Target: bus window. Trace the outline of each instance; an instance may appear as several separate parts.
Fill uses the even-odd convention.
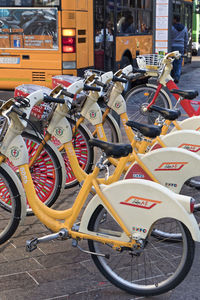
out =
[[[94,12],[95,12],[94,18],[95,22],[94,26],[95,30],[95,68],[98,68],[102,70],[107,70],[111,69],[115,70],[128,64],[132,63],[134,58],[139,54],[152,53],[153,42],[152,31],[152,25],[153,7],[152,0],[95,0]]]
[[[150,0],[137,0],[130,1],[129,5],[126,0],[121,0],[120,9],[117,14],[117,21],[118,19],[117,27],[118,35],[125,35],[130,34],[128,35],[141,34],[152,34],[152,1]]]

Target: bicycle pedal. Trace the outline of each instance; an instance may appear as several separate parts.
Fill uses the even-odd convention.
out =
[[[35,250],[36,249],[37,249],[38,240],[39,239],[35,238],[31,240],[27,240],[26,243],[26,250],[27,252],[31,252]]]

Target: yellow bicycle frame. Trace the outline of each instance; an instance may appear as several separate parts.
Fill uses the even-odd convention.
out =
[[[132,238],[131,234],[125,225],[120,218],[115,210],[106,198],[103,193],[100,189],[98,184],[97,177],[100,169],[96,166],[93,172],[86,177],[83,185],[72,207],[66,210],[61,211],[57,211],[46,206],[40,201],[36,194],[30,172],[28,164],[23,165],[19,166],[19,172],[21,179],[22,183],[24,187],[27,198],[31,207],[38,219],[50,229],[55,232],[57,232],[63,228],[67,229],[68,233],[74,239],[91,239],[103,243],[108,243],[113,245],[113,247],[132,247],[136,242]],[[104,204],[107,209],[117,222],[130,240],[130,242],[125,242],[115,240],[117,239],[108,238],[81,233],[73,230],[72,228],[77,219],[84,204],[93,185],[95,188],[96,192]],[[0,161],[5,159],[4,155],[0,155]]]

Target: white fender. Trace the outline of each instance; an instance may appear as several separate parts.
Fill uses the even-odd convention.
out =
[[[182,129],[187,130],[193,130],[200,131],[200,116],[195,116],[187,118],[182,121],[179,121],[177,122]],[[172,132],[177,131],[176,127],[175,127],[170,131]]]
[[[181,149],[185,149],[200,155],[200,132],[193,130],[177,130],[179,131],[175,131],[166,135],[161,136],[161,139],[167,147],[176,147]],[[157,148],[157,142],[156,144],[152,146],[151,150],[153,150],[156,146]]]
[[[186,208],[186,203],[188,207],[189,205],[191,197],[178,195],[160,185],[153,182],[142,180],[132,180],[120,181],[112,184],[103,188],[103,193],[109,201],[135,239],[146,238],[153,223],[162,218],[168,217],[177,219],[186,225],[195,241],[200,241],[200,233],[198,225],[194,217]],[[98,195],[95,195],[86,207],[81,220],[79,231],[85,233],[100,236],[104,236],[103,232],[99,233],[92,232],[88,230],[88,225],[92,215],[97,207],[100,205],[104,206],[104,205]],[[112,239],[121,240],[128,242],[128,237],[123,233],[120,237],[105,235],[105,237],[112,237]]]
[[[185,181],[191,178],[196,176],[200,176],[200,157],[196,154],[189,151],[183,149],[173,148],[161,148],[148,153],[144,155],[139,155],[142,162],[151,172],[161,185],[167,187],[177,193],[179,193]],[[124,179],[128,179],[132,178],[137,179],[143,179],[152,180],[146,173],[138,164],[136,161],[130,167],[124,177]]]
[[[2,162],[1,166],[12,178],[16,185],[20,195],[21,201],[21,221],[19,222],[23,223],[27,212],[27,202],[24,189],[20,180],[16,174],[7,164],[3,163]]]

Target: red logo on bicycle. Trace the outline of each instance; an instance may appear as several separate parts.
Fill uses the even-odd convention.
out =
[[[200,145],[185,144],[181,144],[178,148],[182,148],[188,150],[192,152],[196,152],[195,153],[199,151],[200,149]]]
[[[182,169],[187,163],[188,165],[188,162],[166,162],[162,163],[157,169],[154,170],[157,171],[178,171]]]
[[[145,209],[150,209],[157,205],[158,204],[162,203],[162,201],[160,201],[148,199],[143,198],[135,196],[132,196],[127,199],[127,200],[120,202],[120,204],[131,206],[132,206]]]

